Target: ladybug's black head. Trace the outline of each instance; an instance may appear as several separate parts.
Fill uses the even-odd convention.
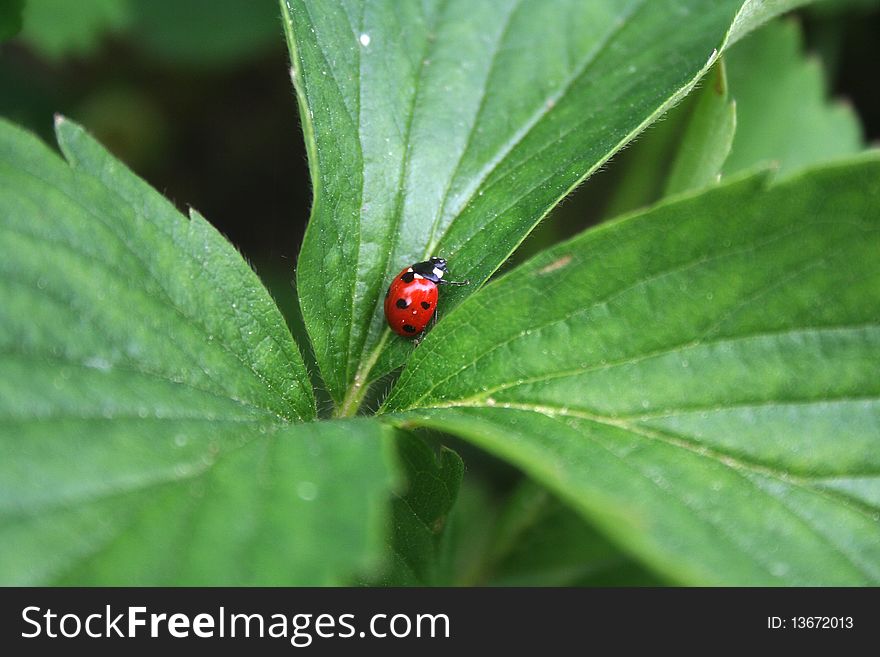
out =
[[[429,260],[412,265],[411,270],[424,278],[437,284],[462,285],[467,285],[468,281],[457,282],[453,281],[444,281],[443,277],[447,270],[447,263],[444,258],[432,257]]]
[[[412,271],[426,279],[435,283],[439,283],[446,271],[447,266],[445,258],[431,257],[429,260],[412,265]]]

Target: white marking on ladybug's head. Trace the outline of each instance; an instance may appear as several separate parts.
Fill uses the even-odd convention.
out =
[[[445,272],[446,271],[437,267],[434,267],[433,270],[434,275],[438,278],[442,278]]]
[[[413,268],[411,267],[410,267],[405,271],[409,272],[413,272]]]
[[[417,273],[414,273],[414,279],[422,279],[425,278],[421,275]],[[409,270],[412,271],[412,269]]]

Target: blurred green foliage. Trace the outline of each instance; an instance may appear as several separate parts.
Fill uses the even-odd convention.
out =
[[[177,65],[214,66],[230,65],[276,44],[280,35],[277,4],[271,0],[28,0],[24,13],[24,23],[21,39],[52,60],[76,55],[80,57],[94,55],[106,39],[112,36],[129,39],[146,53]]]
[[[24,0],[0,0],[0,42],[18,33],[21,28],[22,22],[22,13],[24,5]]]
[[[131,18],[129,0],[80,0],[73,2],[66,0],[28,0],[24,13],[21,39],[48,57],[57,58],[68,55],[90,55],[95,52],[106,34],[120,31],[129,25]]]

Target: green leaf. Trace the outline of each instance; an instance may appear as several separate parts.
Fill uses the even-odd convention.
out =
[[[681,97],[714,62],[742,2],[729,0],[716,2],[656,0],[547,2],[514,0],[399,3],[347,1],[341,5],[303,0],[282,0],[315,196],[312,215],[299,259],[298,284],[302,308],[322,374],[341,416],[355,412],[368,382],[400,365],[413,346],[389,334],[380,307],[389,278],[404,266],[435,253],[448,258],[452,277],[472,281],[467,289],[445,290],[442,312],[448,311],[493,273],[557,201]]]
[[[642,134],[637,142],[618,156],[613,165],[612,191],[602,213],[605,217],[612,217],[644,207],[668,195],[690,189],[698,189],[716,181],[722,166],[730,151],[736,124],[736,106],[729,98],[724,62],[722,59],[696,90]]]
[[[735,47],[724,58],[727,70],[734,76],[722,84],[726,90],[721,96],[711,94],[714,83],[706,80],[699,90],[666,115],[615,161],[616,187],[604,212],[605,216],[615,216],[647,205],[688,186],[673,179],[684,164],[689,172],[705,174],[690,186],[695,189],[710,181],[732,149],[733,153],[723,168],[726,176],[773,163],[787,172],[861,151],[860,126],[854,113],[844,102],[830,103],[825,99],[824,83],[818,61],[802,56],[800,32],[796,23],[776,21]],[[732,93],[736,98],[737,110],[725,99]]]
[[[167,200],[110,155],[79,126],[61,118],[57,122],[58,141],[70,167],[35,142],[10,132],[8,162],[21,162],[20,184],[12,173],[6,180],[28,197],[15,200],[9,222],[13,241],[30,242],[29,248],[18,248],[17,276],[24,282],[43,281],[45,287],[27,292],[20,303],[57,308],[58,319],[85,312],[87,321],[60,324],[49,342],[43,338],[26,346],[32,353],[62,350],[72,358],[147,370],[275,413],[284,419],[314,419],[315,405],[305,366],[278,309],[259,280],[237,251],[193,209],[189,222]],[[70,326],[88,328],[93,336],[87,340]],[[58,259],[48,269],[42,259],[58,252]],[[31,324],[28,313],[22,312],[22,332]]]
[[[817,0],[746,0],[740,9],[728,34],[728,45],[733,45],[752,31],[776,17],[784,13],[816,1]]]
[[[657,585],[662,583],[614,546],[578,515],[542,487],[526,479],[513,493],[497,529],[493,549],[490,583],[494,585],[541,586]]]
[[[405,418],[460,435],[517,465],[589,517],[610,536],[660,572],[681,582],[708,584],[877,584],[880,580],[880,430],[880,323],[880,158],[875,153],[849,163],[810,172],[768,188],[761,176],[740,180],[590,231],[537,257],[468,299],[428,334],[399,379],[386,404],[386,411],[410,411]]]
[[[727,58],[730,91],[737,104],[737,130],[730,155],[724,167],[725,175],[753,168],[758,164],[775,163],[783,174],[857,152],[862,149],[861,127],[852,108],[841,102],[832,103],[827,100],[826,84],[819,60],[803,56],[800,29],[795,22],[775,22],[758,31],[731,50]]]
[[[486,479],[471,472],[470,476],[466,475],[463,479],[455,503],[448,516],[438,561],[439,580],[441,585],[468,586],[485,584],[484,570],[483,566],[492,538],[492,534],[498,513],[496,500],[487,486]]]
[[[611,176],[609,198],[602,209],[602,217],[611,218],[643,208],[661,199],[669,173],[669,163],[675,159],[695,103],[705,90],[694,92],[643,132],[633,144],[617,155],[609,170]]]
[[[22,28],[22,14],[24,6],[24,0],[4,0],[0,5],[0,42],[16,34]]]
[[[55,59],[71,55],[87,55],[98,47],[102,38],[111,32],[124,30],[131,21],[131,0],[28,0],[24,10],[21,38],[46,56]]]
[[[725,161],[731,148],[730,141],[737,123],[735,107],[727,104],[728,90],[727,75],[715,68],[715,76],[722,76],[720,81],[725,91],[720,95],[710,96],[714,82],[705,82],[699,91],[671,110],[648,130],[634,146],[621,154],[615,162],[617,173],[616,186],[604,211],[605,216],[612,217],[644,207],[659,200],[669,194],[687,188],[679,183],[671,185],[669,165],[670,161],[695,166],[701,157],[705,157],[713,177],[717,172],[716,167]],[[756,0],[743,4],[727,37],[727,48],[770,19],[794,8],[807,4],[810,0]],[[704,186],[701,182],[691,185],[694,189]],[[703,109],[696,113],[697,104]],[[704,182],[712,178],[706,174]]]
[[[96,372],[65,365],[45,378],[44,391],[61,382],[62,389],[72,388],[64,399],[55,391],[38,411],[23,412],[21,395],[7,396],[8,373],[36,388],[37,381],[26,373],[32,362],[18,363],[20,372],[10,372],[6,361],[0,401],[0,581],[5,585],[333,585],[351,582],[359,572],[375,570],[384,540],[387,497],[391,483],[390,464],[379,438],[387,431],[376,421],[321,422],[296,425],[270,425],[230,401],[179,390],[172,384],[137,380],[118,371]]]
[[[464,472],[463,460],[453,451],[442,447],[439,456],[418,436],[400,432],[396,441],[398,453],[407,482],[406,488],[396,495],[392,508],[393,520],[392,549],[394,553],[392,568],[385,578],[385,583],[395,585],[427,585],[441,583],[437,572],[438,558],[447,518],[455,502]]]
[[[57,120],[58,139],[68,164],[32,135],[0,121],[0,346],[0,581],[5,584],[339,584],[376,565],[384,544],[384,513],[391,483],[391,463],[381,439],[388,431],[374,421],[290,425],[291,420],[315,418],[314,402],[303,362],[279,312],[256,277],[235,249],[195,212],[189,221],[70,121]]]
[[[699,189],[717,181],[720,177],[720,171],[730,151],[736,126],[736,106],[728,97],[725,69],[723,61],[715,66],[712,74],[708,76],[698,94],[666,182],[665,196],[695,189]]]

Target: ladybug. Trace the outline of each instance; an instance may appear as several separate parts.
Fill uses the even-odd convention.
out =
[[[395,333],[408,338],[415,337],[423,333],[430,321],[435,317],[439,285],[468,285],[469,281],[449,281],[442,279],[448,266],[444,258],[432,257],[427,261],[416,263],[402,270],[392,282],[385,295],[384,310],[388,324]]]

